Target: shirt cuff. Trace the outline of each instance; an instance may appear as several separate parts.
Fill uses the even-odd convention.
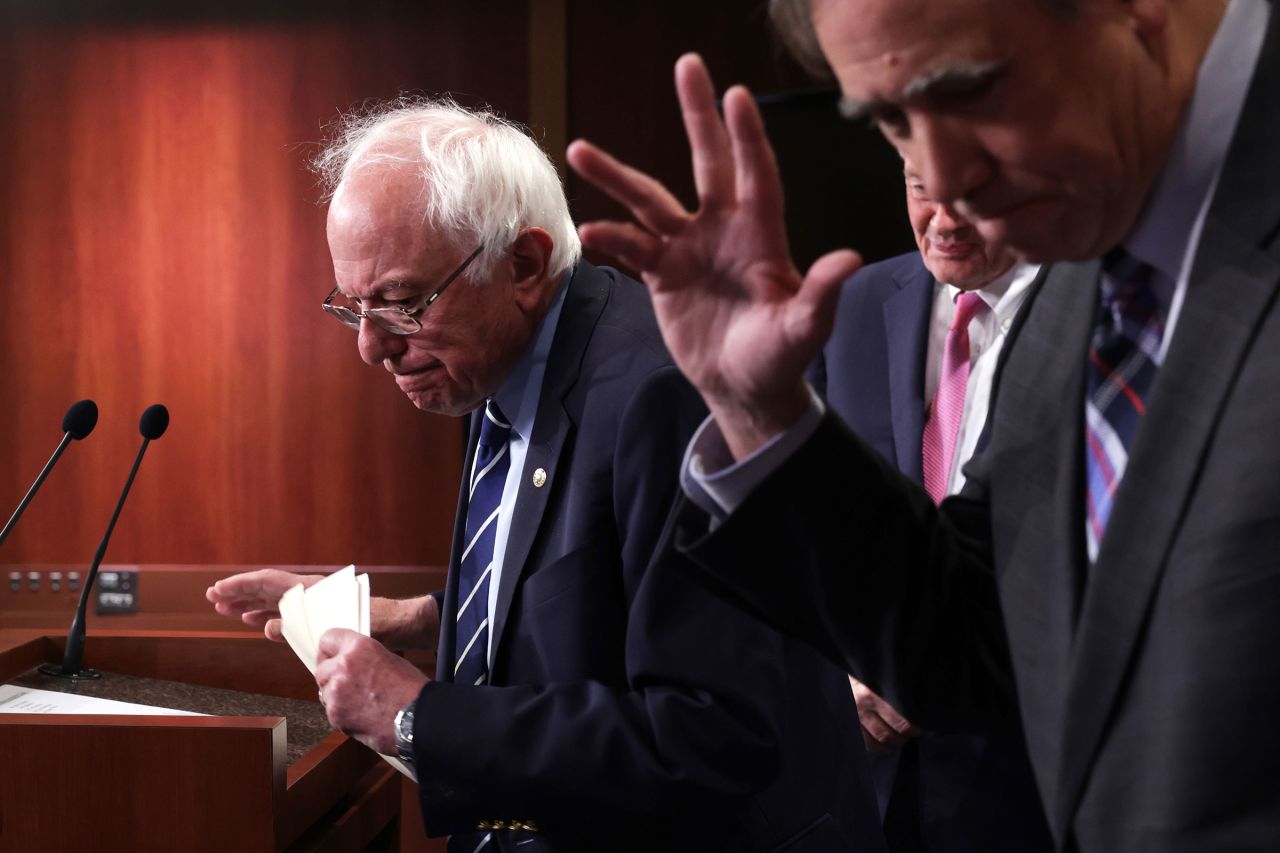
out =
[[[726,518],[742,504],[754,490],[800,448],[817,430],[826,411],[825,401],[809,386],[811,405],[802,417],[789,428],[771,439],[750,455],[735,463],[717,423],[709,416],[694,435],[686,451],[681,471],[681,485],[689,499],[713,517],[713,524]]]

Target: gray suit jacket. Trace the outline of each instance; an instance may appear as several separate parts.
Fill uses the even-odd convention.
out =
[[[966,726],[1001,713],[1001,694],[1017,698],[1038,785],[1058,848],[1102,851],[1280,850],[1280,440],[1280,306],[1280,15],[1273,15],[1260,62],[1203,231],[1183,311],[1130,457],[1096,565],[1088,569],[1083,536],[1083,410],[1086,352],[1099,272],[1098,263],[1057,265],[1029,307],[1021,333],[1011,342],[993,409],[989,446],[969,468],[970,487],[936,511],[925,496],[830,416],[812,440],[712,534],[686,527],[681,542],[716,586],[841,660],[920,724]],[[805,516],[790,511],[799,493],[807,500]]]

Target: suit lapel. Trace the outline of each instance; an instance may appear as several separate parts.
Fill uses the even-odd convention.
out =
[[[509,530],[492,627],[492,662],[497,659],[515,592],[523,577],[550,497],[556,489],[560,462],[574,425],[563,405],[564,398],[577,382],[580,373],[582,356],[608,298],[610,278],[580,264],[570,281],[547,363],[542,388]],[[541,485],[535,484],[533,475],[541,468],[546,479],[539,478]]]
[[[922,481],[921,446],[925,412],[924,391],[924,367],[934,291],[932,277],[922,264],[915,272],[894,277],[898,289],[883,305],[887,350],[889,391],[895,456],[898,469],[918,483]]]
[[[1098,262],[1054,265],[1023,307],[1019,323],[1006,341],[998,389],[990,416],[991,443],[973,463],[974,480],[989,482],[993,536],[1003,615],[1015,672],[1028,747],[1044,802],[1052,804],[1057,786],[1062,730],[1066,724],[1062,708],[1070,669],[1072,634],[1078,599],[1079,558],[1083,553],[1083,500],[1081,491],[1083,398],[1083,364],[1097,286]],[[1062,825],[1050,814],[1051,825],[1060,830]]]
[[[1280,146],[1280,116],[1273,110],[1280,101],[1280,50],[1275,39],[1280,26],[1273,11],[1269,35],[1200,240],[1181,315],[1164,365],[1157,377],[1143,425],[1135,440],[1097,561],[1090,574],[1080,622],[1066,713],[1073,724],[1065,731],[1060,808],[1069,816],[1076,806],[1129,667],[1215,429],[1258,328],[1274,302],[1280,280],[1280,260],[1260,247],[1274,240],[1280,219],[1280,176],[1272,162]]]

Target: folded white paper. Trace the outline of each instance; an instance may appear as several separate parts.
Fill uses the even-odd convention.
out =
[[[319,638],[331,628],[345,628],[369,637],[371,632],[369,582],[367,574],[356,576],[354,565],[349,565],[306,588],[301,583],[287,591],[280,599],[278,608],[281,615],[283,636],[291,648],[314,676],[316,670]],[[382,755],[385,760],[398,770],[416,781],[416,772],[397,757]]]

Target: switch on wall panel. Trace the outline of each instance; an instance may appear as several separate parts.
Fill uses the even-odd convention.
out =
[[[100,571],[97,579],[95,612],[99,615],[128,614],[138,612],[138,570],[114,570],[112,571]]]

